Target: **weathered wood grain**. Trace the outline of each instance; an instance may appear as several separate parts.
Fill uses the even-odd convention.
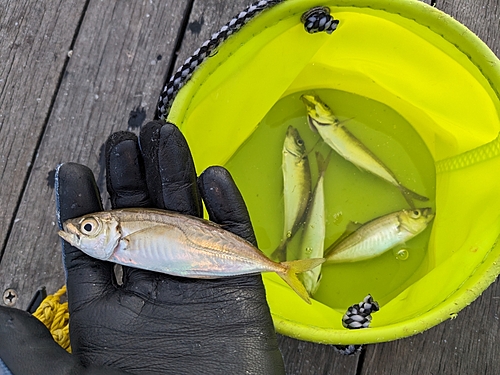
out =
[[[500,58],[500,2],[497,0],[437,0],[436,7],[450,15],[466,26],[488,45],[495,54]]]
[[[188,57],[216,32],[225,24],[230,21],[232,17],[236,15],[252,2],[251,0],[237,0],[231,1],[209,0],[194,0],[193,7],[187,25],[180,49],[179,49],[174,71],[178,69]]]
[[[28,1],[4,1],[0,7],[0,208],[0,258],[12,220],[29,172],[35,151],[35,146],[39,139],[46,123],[52,102],[55,95],[69,50],[85,6],[85,2],[76,0],[64,1],[34,2]]]
[[[477,300],[473,304],[462,311],[456,319],[444,323],[428,331],[413,337],[393,342],[369,346],[363,365],[362,375],[430,374],[451,375],[459,374],[463,375],[474,374],[491,375],[498,374],[498,360],[500,353],[498,342],[498,337],[500,330],[500,285],[497,281]]]
[[[189,1],[139,1],[129,0],[110,2],[92,0],[89,4],[70,60],[68,64],[44,134],[37,152],[37,156],[10,235],[0,269],[0,291],[13,287],[19,294],[17,307],[25,308],[33,292],[41,285],[46,285],[48,292],[52,293],[63,284],[63,273],[55,222],[54,191],[46,179],[59,162],[75,161],[88,165],[97,173],[101,146],[112,131],[127,129],[130,111],[145,111],[145,117],[152,118],[162,84]],[[34,149],[35,139],[24,145]]]
[[[278,343],[283,356],[287,375],[300,375],[307,374],[316,375],[321,374],[328,375],[357,375],[358,363],[360,357],[359,353],[348,356],[343,355],[336,351],[334,347],[330,345],[323,345],[302,341],[279,335],[278,336]]]

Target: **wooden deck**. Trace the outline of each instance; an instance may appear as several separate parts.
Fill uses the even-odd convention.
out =
[[[20,0],[1,2],[0,11],[0,292],[13,289],[15,306],[25,309],[35,289],[45,284],[49,293],[55,292],[64,282],[59,243],[56,233],[53,176],[54,167],[61,162],[74,161],[89,165],[95,172],[100,170],[101,148],[107,136],[113,131],[137,128],[143,120],[152,118],[159,93],[170,73],[210,36],[248,4],[249,0],[147,0],[141,1],[55,0],[49,1]],[[356,374],[362,375],[463,374],[498,374],[500,353],[500,285],[497,281],[477,300],[454,319],[416,336],[393,342],[367,346],[359,356],[344,357],[335,352],[333,347],[305,342],[279,336],[288,374]],[[436,6],[468,26],[499,56],[500,52],[500,6],[497,0],[436,0]],[[98,182],[104,187],[102,171]]]

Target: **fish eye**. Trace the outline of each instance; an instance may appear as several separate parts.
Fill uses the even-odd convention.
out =
[[[302,146],[304,145],[304,141],[301,139],[297,139],[297,145]]]
[[[411,211],[411,217],[415,219],[419,218],[421,214],[420,210],[415,209]]]
[[[80,230],[83,234],[87,235],[91,235],[95,234],[98,230],[99,228],[99,224],[95,218],[85,218],[80,224]]]

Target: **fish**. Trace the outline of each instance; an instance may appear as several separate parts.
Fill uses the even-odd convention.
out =
[[[271,258],[283,261],[286,259],[286,247],[288,243],[294,235],[302,222],[311,194],[311,176],[310,167],[305,144],[297,129],[290,125],[287,130],[282,151],[283,194],[284,206],[284,231],[280,243],[274,252],[272,253]]]
[[[313,131],[318,132],[322,139],[338,154],[358,167],[371,173],[385,180],[399,189],[405,199],[411,208],[415,207],[413,200],[426,201],[429,199],[413,191],[401,184],[393,172],[369,149],[356,137],[355,137],[333,113],[331,109],[316,95],[302,95],[301,99],[305,105],[307,113],[307,120],[309,125]]]
[[[237,235],[223,229],[223,227],[208,220],[164,210],[139,208],[127,208],[94,213],[65,221],[58,235],[70,244],[91,257],[118,264],[182,277],[207,279],[267,272],[275,272],[301,297],[310,304],[309,296],[296,274],[313,269],[324,262],[325,258],[300,260],[280,263],[270,260],[259,249]]]
[[[328,165],[331,154],[331,149],[325,161],[320,153],[316,151],[316,156],[319,174],[307,211],[306,217],[302,234],[298,257],[300,259],[306,259],[310,258],[323,257],[324,251],[324,244],[326,232],[325,223],[325,205],[324,182],[324,175]],[[298,276],[311,297],[316,292],[320,284],[321,274],[321,265],[313,269],[302,273]]]
[[[418,235],[425,229],[435,216],[430,207],[425,208],[405,209],[399,211],[393,212],[370,221],[359,227],[357,230],[330,246],[325,253],[326,263],[355,262],[373,258],[378,256],[398,245],[402,244]]]

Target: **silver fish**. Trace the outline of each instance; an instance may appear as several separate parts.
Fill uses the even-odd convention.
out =
[[[278,263],[270,260],[260,250],[238,236],[209,221],[164,210],[137,208],[129,208],[95,213],[65,221],[63,225],[64,230],[58,232],[59,236],[91,257],[127,266],[179,276],[193,278],[216,278],[264,272],[275,272],[297,292],[306,302],[310,303],[307,292],[295,274],[312,269],[324,262],[323,258]]]
[[[285,140],[283,145],[282,158],[284,209],[284,230],[282,238],[278,247],[270,257],[283,261],[286,259],[286,247],[289,241],[293,236],[302,222],[311,194],[311,174],[305,144],[297,129],[289,125],[286,135]]]
[[[325,207],[324,184],[324,175],[330,158],[331,152],[325,161],[317,151],[316,156],[318,163],[319,176],[313,192],[310,205],[308,207],[302,235],[298,259],[306,259],[310,258],[323,257],[324,251],[324,244],[326,231],[325,226]],[[321,266],[316,267],[299,275],[299,277],[311,297],[316,292],[320,284],[321,272]]]
[[[391,213],[368,222],[346,237],[335,243],[326,251],[325,257],[329,263],[350,262],[360,261],[376,257],[396,246],[402,244],[421,233],[427,226],[434,217],[431,207],[419,209],[403,210]]]
[[[301,98],[306,107],[308,123],[313,130],[318,132],[325,142],[335,151],[344,158],[362,169],[366,170],[396,186],[401,192],[411,208],[415,207],[413,201],[415,199],[422,201],[426,201],[429,199],[407,188],[400,183],[393,172],[370,150],[343,125],[330,109],[318,96],[308,95],[302,95]]]

